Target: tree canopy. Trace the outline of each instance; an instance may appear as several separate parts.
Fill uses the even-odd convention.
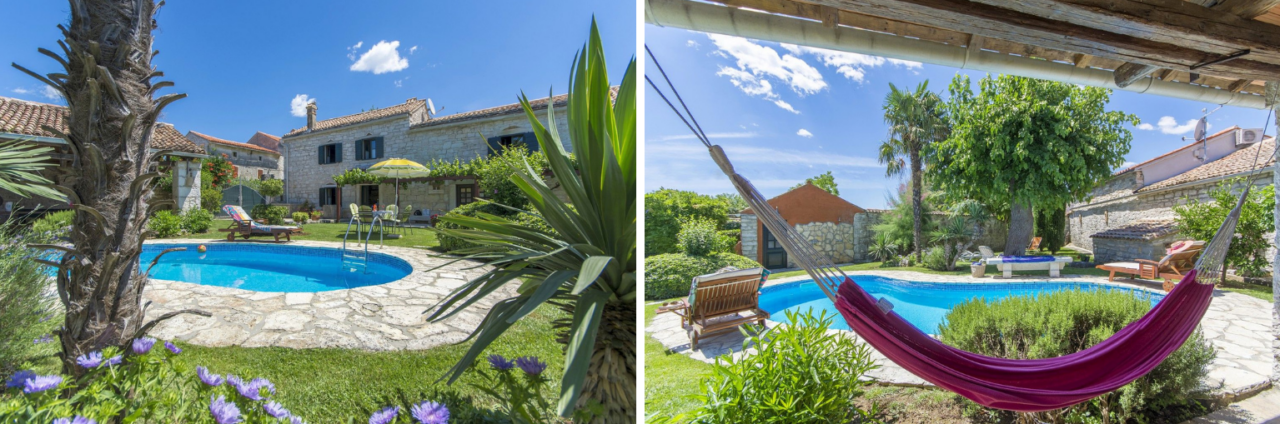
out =
[[[814,177],[807,178],[804,183],[798,184],[790,189],[792,190],[801,187],[806,184],[812,184],[834,195],[838,196],[839,194],[838,186],[831,171],[828,171],[823,174],[818,175]]]

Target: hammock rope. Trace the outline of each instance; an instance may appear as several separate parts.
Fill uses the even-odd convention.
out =
[[[748,179],[737,173],[723,149],[709,140],[647,44],[645,50],[685,113],[681,112],[649,76],[645,76],[647,83],[704,145],[712,158],[767,229],[777,239],[789,256],[808,273],[837,308],[848,324],[862,339],[891,360],[916,375],[938,386],[955,392],[985,406],[1025,412],[1043,411],[1072,405],[1114,390],[1146,374],[1182,345],[1198,326],[1212,298],[1213,282],[1219,278],[1244,204],[1248,198],[1263,145],[1258,147],[1243,193],[1203,252],[1194,269],[1186,273],[1180,283],[1144,317],[1130,324],[1103,342],[1082,351],[1056,358],[1015,360],[991,357],[964,351],[946,345],[924,333],[892,311],[888,303],[875,300],[780,216]]]

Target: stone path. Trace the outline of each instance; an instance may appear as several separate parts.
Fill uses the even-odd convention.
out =
[[[147,311],[147,319],[177,310],[198,309],[213,313],[209,318],[186,314],[171,319],[152,329],[151,336],[163,339],[177,339],[204,346],[237,346],[252,347],[275,346],[295,348],[339,348],[375,350],[426,349],[463,340],[480,322],[496,301],[514,295],[515,285],[509,285],[447,320],[437,323],[428,323],[423,313],[454,289],[483,273],[483,269],[463,270],[477,264],[469,262],[456,263],[434,271],[428,271],[446,261],[429,257],[432,252],[409,248],[373,246],[370,250],[398,257],[411,264],[414,270],[403,279],[380,285],[313,293],[272,293],[152,279],[143,296],[152,303]],[[324,247],[340,247],[339,243],[294,240],[293,245]],[[212,240],[166,240],[159,243],[226,243]]]
[[[1274,388],[1207,415],[1193,419],[1187,422],[1195,424],[1280,424],[1280,389]]]
[[[1218,351],[1217,359],[1211,364],[1207,384],[1221,387],[1214,393],[1227,401],[1252,395],[1271,386],[1269,377],[1274,361],[1269,350],[1273,337],[1271,330],[1271,303],[1237,293],[1216,290],[1210,307],[1201,322],[1202,331]],[[732,332],[701,339],[697,350],[691,350],[686,330],[674,314],[658,314],[646,328],[646,332],[670,350],[708,363],[723,355],[742,355],[744,337],[740,333]],[[908,271],[851,271],[850,276],[869,275],[912,281],[989,284],[1046,281],[1046,277],[1001,279],[939,275]],[[872,349],[880,368],[867,375],[873,379],[895,385],[930,386],[927,382],[909,373]],[[1052,278],[1054,282],[1085,282],[1126,287],[1139,287],[1159,291],[1159,285],[1135,280],[1118,280],[1114,283],[1108,283],[1106,277],[1068,276],[1060,278]],[[767,286],[810,279],[806,276],[768,281]],[[855,337],[853,332],[830,330],[834,333]],[[770,320],[766,326],[771,327],[781,324]]]

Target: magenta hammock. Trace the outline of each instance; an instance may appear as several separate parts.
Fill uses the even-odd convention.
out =
[[[1073,354],[1048,359],[1014,360],[984,356],[950,347],[922,332],[894,312],[882,313],[874,299],[849,278],[839,287],[836,305],[852,329],[878,351],[912,373],[938,386],[955,392],[984,406],[1024,412],[1043,411],[1072,405],[1117,389],[1149,372],[1183,344],[1196,328],[1211,301],[1213,286],[1195,281],[1197,272],[1193,270],[1186,274],[1179,284],[1147,314],[1099,344]]]

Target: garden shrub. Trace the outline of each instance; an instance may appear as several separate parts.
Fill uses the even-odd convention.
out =
[[[936,246],[926,250],[923,259],[923,266],[929,269],[939,271],[948,270],[953,267],[948,265],[949,259],[942,246]]]
[[[214,216],[212,212],[199,208],[193,208],[182,213],[182,228],[192,234],[206,233],[213,225]]]
[[[944,343],[970,352],[1010,359],[1032,359],[1056,357],[1083,350],[1104,340],[1125,326],[1146,314],[1152,308],[1147,300],[1123,291],[1092,290],[1088,291],[1060,291],[1033,297],[1011,297],[988,303],[980,299],[969,300],[954,307],[939,328],[939,336]],[[1202,382],[1215,355],[1213,348],[1198,330],[1183,345],[1150,373],[1115,391],[1075,406],[1025,417],[1040,422],[1148,422],[1168,411],[1198,407],[1192,396],[1203,390]],[[985,408],[969,403],[968,411],[981,416],[980,421],[1011,419],[1013,413]]]
[[[1041,237],[1040,249],[1049,251],[1052,254],[1056,254],[1062,247],[1065,243],[1066,232],[1065,225],[1066,227],[1065,207],[1061,205],[1054,207],[1037,207],[1034,212],[1035,233],[1037,237]]]
[[[223,205],[222,193],[220,189],[202,188],[200,195],[201,208],[207,211],[214,213],[220,211]]]
[[[1239,275],[1247,277],[1258,277],[1267,274],[1270,269],[1267,250],[1272,240],[1266,234],[1275,231],[1275,185],[1253,188],[1241,211],[1235,237],[1228,250],[1224,267],[1234,268]],[[1203,202],[1197,199],[1184,198],[1184,204],[1172,206],[1173,211],[1177,216],[1174,223],[1181,236],[1206,242],[1212,239],[1228,214],[1234,207],[1242,193],[1245,181],[1242,177],[1223,181],[1209,191],[1212,200]],[[1223,271],[1222,275],[1224,282],[1227,274]]]
[[[291,214],[294,222],[300,225],[307,223],[311,216],[310,212],[295,212]]]
[[[0,360],[0,382],[6,381],[19,365],[37,356],[50,354],[58,348],[50,334],[62,321],[56,296],[50,293],[49,274],[46,274],[47,267],[31,259],[41,253],[26,247],[27,243],[45,243],[53,240],[48,232],[27,232],[13,223],[0,224],[0,235],[5,241],[0,244],[0,324]]]
[[[264,204],[259,204],[254,206],[250,212],[250,217],[256,220],[262,219],[269,225],[280,225],[284,224],[284,218],[289,212],[288,207],[282,206],[275,206]]]
[[[282,195],[284,190],[283,187],[283,181],[276,179],[267,179],[265,180],[260,180],[257,188],[258,192],[269,200],[275,197]]]
[[[786,311],[786,316],[793,325],[782,325],[748,337],[746,343],[755,345],[757,353],[753,355],[726,355],[713,364],[710,374],[701,381],[701,406],[688,414],[689,421],[697,423],[845,423],[870,421],[878,411],[874,405],[868,410],[860,409],[855,401],[863,395],[863,388],[870,383],[860,380],[864,374],[877,368],[869,346],[859,342],[850,335],[827,331],[836,318],[825,311],[815,316],[811,310],[801,314],[795,311]]]
[[[683,223],[701,220],[710,220],[717,230],[726,223],[729,209],[724,200],[692,192],[669,189],[660,189],[645,195],[645,256],[651,256],[661,254],[678,252],[678,235]]]
[[[70,210],[47,214],[35,221],[32,225],[32,234],[44,236],[46,234],[52,237],[61,237],[66,236],[69,229],[73,224],[75,212]]]
[[[679,251],[689,255],[702,256],[712,253],[726,252],[734,245],[732,241],[718,233],[715,225],[711,220],[698,219],[684,223],[677,236],[677,247]]]
[[[741,255],[720,252],[702,256],[693,256],[681,253],[663,254],[645,258],[645,299],[650,300],[662,300],[688,295],[693,277],[711,273],[727,266],[732,266],[742,269],[761,267],[759,263]]]
[[[182,218],[168,210],[163,210],[155,213],[148,222],[148,226],[157,238],[166,238],[176,236],[181,234],[183,230],[182,225]]]
[[[540,217],[524,212],[517,212],[499,205],[487,202],[474,202],[452,209],[443,216],[450,217],[461,216],[474,217],[481,213],[493,215],[512,220],[523,225],[537,229],[551,234],[555,234],[554,230]],[[437,233],[440,249],[447,252],[476,246],[472,243],[466,242],[456,237],[449,236],[441,233]],[[461,226],[443,221],[437,221],[434,226],[440,229],[461,229]]]

